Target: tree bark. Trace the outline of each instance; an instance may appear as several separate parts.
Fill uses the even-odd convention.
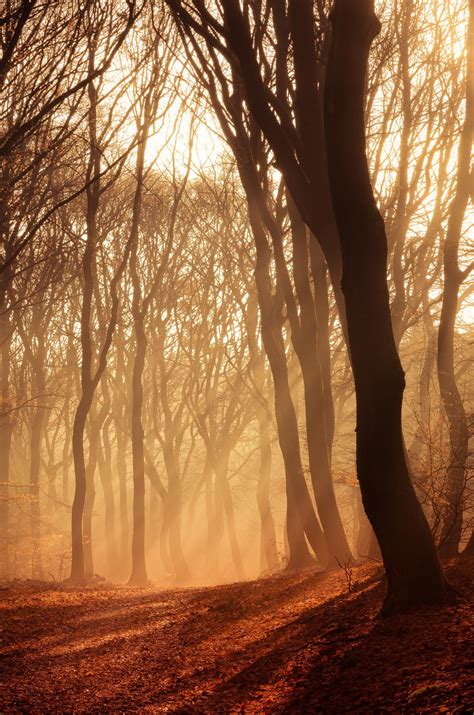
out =
[[[387,576],[387,592],[383,612],[388,613],[416,603],[440,600],[446,596],[447,587],[428,524],[414,492],[404,447],[401,422],[401,409],[405,381],[393,335],[386,273],[387,245],[384,223],[375,203],[369,176],[365,148],[364,95],[369,47],[381,28],[370,0],[336,0],[331,16],[332,34],[325,93],[325,127],[330,187],[341,244],[343,270],[342,287],[345,298],[349,340],[355,383],[357,406],[357,468],[364,507],[379,541]]]

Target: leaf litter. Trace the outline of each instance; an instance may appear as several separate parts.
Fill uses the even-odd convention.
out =
[[[446,564],[448,577],[460,594],[456,602],[440,607],[427,606],[415,611],[381,620],[378,616],[384,592],[382,568],[369,564],[353,568],[350,592],[344,571],[284,573],[253,581],[207,588],[137,589],[99,584],[80,589],[41,582],[12,582],[0,590],[0,713],[335,713],[448,713],[459,715],[474,712],[473,584],[474,558],[461,557]]]

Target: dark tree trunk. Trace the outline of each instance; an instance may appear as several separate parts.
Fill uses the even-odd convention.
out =
[[[385,613],[403,608],[408,604],[444,599],[447,588],[429,527],[413,489],[404,447],[401,423],[401,408],[405,382],[393,335],[386,274],[387,244],[383,220],[376,206],[370,181],[365,149],[364,92],[369,48],[380,27],[371,0],[336,0],[332,14],[332,39],[326,80],[325,121],[328,166],[331,191],[341,244],[343,269],[342,287],[345,299],[349,340],[355,383],[357,406],[357,468],[364,507],[379,541],[386,571],[388,591],[384,606]]]

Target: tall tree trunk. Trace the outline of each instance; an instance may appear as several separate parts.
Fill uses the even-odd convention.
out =
[[[385,613],[403,608],[408,604],[444,599],[447,588],[429,527],[413,489],[403,441],[401,422],[401,409],[405,382],[393,335],[386,273],[387,244],[383,220],[376,206],[370,181],[365,149],[364,94],[369,48],[381,25],[373,12],[373,0],[336,0],[332,13],[332,34],[325,93],[325,126],[330,186],[341,244],[343,269],[342,287],[345,298],[349,340],[355,383],[357,406],[357,468],[364,507],[379,541],[386,571],[388,591],[383,609]]]
[[[443,251],[444,282],[441,313],[438,334],[438,344],[437,363],[440,392],[449,427],[449,458],[446,479],[446,495],[447,503],[443,516],[439,547],[440,555],[448,557],[457,554],[462,532],[463,511],[466,481],[466,470],[469,438],[466,414],[461,396],[456,382],[454,356],[455,325],[457,312],[460,286],[473,266],[462,272],[459,266],[459,246],[464,218],[469,199],[469,194],[473,178],[471,165],[474,121],[474,0],[470,0],[466,49],[467,53],[466,80],[466,100],[465,117],[459,144],[457,173],[455,194],[450,207],[447,231]]]

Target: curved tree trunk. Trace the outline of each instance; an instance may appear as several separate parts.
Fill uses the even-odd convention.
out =
[[[364,506],[379,541],[386,571],[388,590],[384,606],[386,613],[413,603],[444,599],[447,588],[429,527],[413,489],[403,441],[401,422],[401,409],[405,382],[393,335],[386,274],[387,246],[384,224],[374,200],[365,153],[364,90],[369,48],[380,27],[371,0],[336,0],[332,14],[332,40],[326,80],[325,113],[326,139],[330,185],[342,249],[343,274],[342,285],[346,306],[349,339],[357,398],[357,468]]]

